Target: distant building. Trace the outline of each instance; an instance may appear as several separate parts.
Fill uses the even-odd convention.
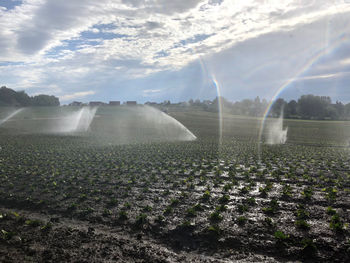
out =
[[[120,105],[120,101],[110,101],[109,104],[111,106],[119,106]]]
[[[98,101],[91,101],[90,103],[89,101],[89,106],[100,106],[105,105],[105,103]]]
[[[187,103],[189,102],[180,102],[179,105],[183,107],[190,105]]]
[[[157,102],[146,102],[145,105],[157,105]]]
[[[321,96],[321,98],[320,96],[321,100],[327,103],[331,104],[331,98],[328,96]]]
[[[68,105],[71,106],[81,106],[84,104],[82,102],[74,101]]]
[[[137,105],[137,102],[135,101],[126,101],[126,105],[129,105],[134,106],[132,105]]]

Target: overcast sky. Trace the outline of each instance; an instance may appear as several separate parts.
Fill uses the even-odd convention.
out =
[[[58,96],[63,104],[76,100],[83,101],[98,100],[107,101],[111,100],[164,101],[186,101],[190,99],[213,99],[218,93],[211,79],[216,78],[220,85],[221,95],[232,101],[259,96],[269,100],[280,90],[284,89],[280,96],[288,99],[309,93],[332,96],[333,100],[350,101],[350,0],[301,0],[289,1],[275,0],[269,1],[257,0],[70,0],[0,0],[0,84],[16,90],[24,90],[31,95],[43,93]]]

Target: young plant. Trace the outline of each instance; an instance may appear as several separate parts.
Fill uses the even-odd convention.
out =
[[[232,185],[229,183],[228,183],[224,185],[223,189],[226,193],[227,192],[232,189]]]
[[[252,206],[256,205],[256,201],[254,197],[249,197],[251,198],[246,199],[247,204],[251,206]]]
[[[309,186],[305,189],[305,190],[301,192],[301,193],[305,200],[311,200],[313,193],[313,188]]]
[[[26,219],[25,224],[29,226],[36,227],[41,225],[41,222],[38,220],[27,220]]]
[[[143,213],[142,213],[136,217],[135,225],[140,227],[147,223],[148,219],[147,221],[147,215]]]
[[[104,217],[108,217],[108,216],[112,215],[112,211],[106,208],[105,208],[102,214]]]
[[[157,215],[159,216],[155,219],[156,223],[161,224],[163,223],[165,219],[164,216],[160,215]]]
[[[128,215],[126,211],[123,210],[119,212],[118,216],[119,220],[124,221],[128,219]]]
[[[288,241],[289,235],[285,234],[283,231],[279,230],[277,230],[274,234],[274,236],[277,242],[285,242],[287,239]]]
[[[336,210],[334,209],[330,206],[328,208],[327,206],[326,213],[329,215],[335,215],[336,214]]]
[[[335,213],[337,214],[335,214],[331,217],[330,226],[331,229],[336,232],[342,232],[344,229],[344,224],[339,215],[339,214]]]
[[[191,217],[195,217],[196,215],[196,210],[193,208],[189,208],[188,210],[187,208],[186,215],[186,216]]]
[[[302,249],[302,256],[307,258],[312,257],[316,254],[317,250],[317,246],[316,245],[312,239],[306,238],[307,239],[303,239],[301,242],[303,248]]]
[[[282,191],[282,197],[286,199],[291,197],[292,195],[292,189],[290,185],[287,184],[283,186]]]
[[[244,186],[240,191],[241,194],[244,195],[249,193],[249,188],[246,186]]]
[[[210,221],[214,222],[218,222],[222,220],[223,218],[221,214],[219,213],[221,212],[216,211],[212,213],[211,213],[209,218],[210,220]]]
[[[248,211],[248,207],[246,205],[240,204],[237,206],[238,210],[239,213],[243,213],[247,211]]]
[[[218,225],[210,225],[207,230],[210,236],[214,238],[218,238],[220,236],[221,232],[222,231]]]
[[[51,225],[53,224],[49,222],[47,223],[40,228],[41,231],[46,232],[50,231],[51,230],[53,225]]]
[[[299,208],[297,209],[295,213],[297,218],[297,219],[304,220],[308,219],[309,217],[309,212],[306,211],[304,206],[303,205],[299,205]]]
[[[326,199],[332,202],[334,202],[336,199],[338,190],[337,189],[332,187],[328,187],[328,188],[322,190],[326,192]]]
[[[227,210],[227,206],[226,206],[223,204],[222,204],[218,206],[214,209],[219,212],[223,212]]]
[[[76,203],[72,203],[68,206],[68,210],[72,211],[77,209],[78,205]]]
[[[205,201],[209,201],[211,195],[209,190],[206,190],[202,196],[202,200]]]
[[[107,203],[108,206],[112,207],[117,205],[118,204],[118,200],[115,198],[111,198]]]
[[[229,202],[230,198],[228,195],[224,195],[219,198],[219,203],[223,204],[227,204]]]
[[[241,226],[245,224],[247,222],[247,218],[244,216],[239,216],[237,219],[237,221],[238,225],[242,225]]]
[[[179,204],[179,200],[174,198],[172,199],[171,200],[171,206],[174,207],[178,205]]]
[[[172,213],[173,210],[171,206],[167,206],[165,210],[163,212],[164,215],[168,215]]]
[[[194,208],[193,209],[196,211],[203,211],[204,210],[200,203],[198,203],[192,207]]]
[[[273,218],[267,217],[265,217],[264,222],[268,227],[274,227],[274,223],[272,219]]]
[[[276,199],[271,199],[270,204],[270,205],[271,206],[262,208],[263,212],[267,214],[273,214],[277,213],[277,212],[279,208],[279,207],[278,203]]]
[[[1,236],[2,234],[1,238],[4,240],[9,240],[14,236],[17,234],[14,232],[9,232],[3,229],[1,231]]]
[[[143,209],[144,212],[151,212],[152,211],[152,207],[148,205],[146,205]]]
[[[308,230],[310,229],[310,225],[304,220],[302,219],[298,219],[297,221],[296,219],[295,225],[300,229],[304,230]]]

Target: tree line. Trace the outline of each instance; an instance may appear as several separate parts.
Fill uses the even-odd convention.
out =
[[[282,112],[285,118],[305,119],[316,120],[350,120],[350,103],[344,104],[337,100],[334,104],[329,96],[318,96],[309,94],[307,95],[303,95],[297,100],[293,100],[287,101],[282,98],[280,98],[273,102],[268,113],[268,116],[273,117],[279,117]],[[257,97],[254,99],[245,99],[241,101],[231,102],[223,97],[220,97],[221,106],[224,112],[239,115],[260,117],[263,116],[266,110],[269,106],[269,102],[264,99]],[[212,101],[202,101],[204,102],[190,100],[188,104],[195,106],[199,106],[208,111],[218,111],[219,107],[219,98],[217,97]]]
[[[270,109],[268,113],[269,117],[279,117],[282,112],[285,118],[307,119],[322,120],[350,120],[350,103],[344,104],[337,100],[334,104],[329,96],[318,96],[309,94],[307,95],[303,95],[297,100],[293,100],[287,101],[282,98],[277,99],[270,107],[266,99],[261,100],[258,96],[254,99],[245,99],[241,101],[231,102],[223,97],[217,97],[213,100],[207,100],[203,101],[197,100],[193,101],[192,99],[187,103],[185,105],[195,106],[207,111],[217,112],[219,108],[219,100],[223,111],[233,114],[239,115],[259,117],[264,115],[265,111],[269,107]],[[15,106],[19,107],[36,106],[59,106],[60,104],[58,97],[43,94],[34,96],[30,96],[23,91],[15,91],[4,86],[0,88],[0,106]],[[170,101],[167,101],[167,103],[162,105],[171,105]]]
[[[26,93],[23,91],[15,91],[11,89],[4,86],[0,88],[0,106],[14,106],[18,107],[39,106],[59,106],[60,104],[58,97],[47,95],[42,94],[34,96],[30,96]]]

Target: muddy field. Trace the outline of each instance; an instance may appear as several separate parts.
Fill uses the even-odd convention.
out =
[[[348,262],[350,253],[350,236],[348,226],[350,219],[350,150],[345,146],[347,123],[289,121],[290,138],[285,145],[259,145],[257,141],[260,125],[259,121],[229,117],[225,120],[222,144],[218,142],[217,116],[180,113],[172,114],[198,136],[198,140],[191,142],[173,142],[120,145],[97,144],[91,137],[15,134],[4,128],[0,133],[0,262],[7,262],[181,262],[206,262],[247,261],[251,262],[296,261],[317,261]]]

